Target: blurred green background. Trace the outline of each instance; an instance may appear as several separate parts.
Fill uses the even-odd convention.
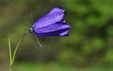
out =
[[[9,69],[9,62],[8,41],[8,36],[10,36],[11,40],[12,54],[19,40],[23,35],[30,27],[28,23],[24,20],[27,19],[31,24],[31,11],[29,10],[32,10],[33,19],[33,23],[46,14],[50,12],[50,10],[56,7],[63,5],[63,9],[65,9],[65,12],[64,19],[66,19],[66,23],[68,23],[71,27],[70,32],[68,33],[72,35],[68,37],[63,37],[57,36],[49,37],[37,36],[39,40],[43,47],[44,48],[40,48],[38,43],[36,41],[32,34],[28,34],[22,41],[20,45],[16,55],[16,59],[13,66],[13,71],[113,71],[113,0],[11,0],[0,0],[0,71],[8,71]]]

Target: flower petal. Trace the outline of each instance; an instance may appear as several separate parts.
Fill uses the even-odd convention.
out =
[[[67,32],[69,31],[70,27],[69,25],[61,21],[62,22],[58,22],[54,24],[49,25],[44,27],[38,28],[34,28],[35,35],[36,34],[42,36],[58,36],[58,35],[62,36],[66,36]]]
[[[61,9],[63,6],[63,5],[59,7],[57,7]]]
[[[49,13],[44,16],[37,21],[36,21],[32,27],[35,28],[39,28],[53,24],[62,20],[64,15],[64,10],[60,9],[62,7],[60,7],[52,9]]]
[[[61,19],[63,20],[61,21],[65,23],[66,20],[65,19]]]
[[[61,35],[63,34],[59,34],[65,32],[65,31],[69,31],[69,28],[65,29],[64,29],[51,32],[43,33],[39,33],[35,32],[35,34],[42,36],[69,36],[69,34],[66,34],[68,33]]]
[[[47,14],[34,23],[35,24],[31,27],[34,28],[34,33],[41,36],[69,36],[69,34],[67,32],[69,31],[70,27],[67,23],[66,24],[64,18],[63,20],[64,12],[65,10],[60,9],[63,7],[61,6],[53,9]]]
[[[59,34],[61,36],[68,36],[71,35],[66,33],[70,30],[68,28],[68,30]]]

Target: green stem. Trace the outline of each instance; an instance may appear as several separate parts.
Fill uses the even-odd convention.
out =
[[[12,62],[11,63],[11,69],[14,62],[15,57],[18,47],[20,43],[23,38],[21,38],[17,45],[13,54]]]
[[[10,67],[10,71],[12,70],[12,67]]]
[[[10,50],[9,48],[10,58],[10,71],[12,70],[12,66],[14,62],[15,56],[20,43],[24,37],[28,32],[29,31],[27,31],[20,40],[17,45],[15,49],[13,55],[13,59],[11,56],[11,48]],[[10,44],[10,39],[9,41],[9,46]],[[10,48],[10,46],[8,47]]]

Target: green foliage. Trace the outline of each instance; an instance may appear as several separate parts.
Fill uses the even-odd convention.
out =
[[[66,52],[61,51],[60,58],[60,60],[67,62],[68,62],[68,60],[73,60],[69,63],[79,62],[77,61],[76,55],[77,55],[83,60],[79,59],[82,64],[80,65],[84,65],[84,61],[87,62],[85,65],[92,62],[92,61],[96,61],[98,64],[98,59],[100,64],[102,61],[103,63],[107,61],[106,60],[112,60],[112,53],[107,53],[111,50],[112,50],[113,45],[112,40],[113,42],[113,34],[112,34],[113,29],[112,16],[113,18],[112,0],[84,0],[65,0],[61,0],[61,1],[64,5],[68,14],[67,14],[65,18],[66,18],[72,27],[70,31],[70,33],[73,35],[69,37],[71,38],[69,39],[67,37],[65,40],[67,39],[67,41],[66,41],[62,43],[66,43],[63,45],[67,46],[68,48],[68,50],[73,50],[70,52],[71,51],[66,51]],[[69,48],[66,44],[68,44],[69,43],[72,45],[69,46]],[[72,58],[72,53],[73,54],[76,56],[73,56],[75,58]],[[65,50],[63,51],[67,50],[67,49],[63,49]],[[67,57],[65,57],[66,55],[67,53]],[[96,60],[92,60],[96,58]],[[67,58],[69,59],[66,60],[66,58]],[[105,58],[105,61],[103,61],[104,59]],[[73,43],[71,44],[70,42],[71,42]],[[71,52],[75,51],[74,52],[74,53]],[[110,64],[112,63],[107,63]],[[72,59],[70,59],[71,57]],[[111,62],[113,61],[109,61]],[[78,63],[74,63],[76,64]],[[89,60],[91,61],[88,61]]]
[[[101,64],[112,65],[113,63],[112,51],[113,45],[113,8],[113,1],[111,0],[56,0],[47,0],[49,1],[43,0],[45,1],[37,0],[30,0],[32,1],[24,0],[12,1],[6,0],[2,0],[0,6],[0,33],[1,33],[0,38],[0,53],[2,49],[5,52],[1,54],[5,54],[8,48],[7,41],[7,37],[10,36],[11,38],[12,53],[14,50],[14,48],[19,40],[23,35],[30,27],[24,19],[25,17],[30,23],[31,21],[31,16],[30,9],[32,9],[33,18],[33,22],[37,21],[38,19],[48,13],[52,8],[57,7],[63,5],[64,10],[65,8],[65,13],[64,18],[69,25],[71,25],[71,30],[70,28],[69,34],[72,34],[68,37],[46,37],[38,36],[38,38],[41,43],[43,47],[44,48],[40,48],[40,47],[37,43],[33,37],[33,35],[29,34],[23,39],[17,52],[16,61],[22,61],[27,60],[44,62],[53,61],[59,61],[63,63],[66,63],[71,65],[84,66],[90,65],[94,63]],[[1,56],[0,56],[1,59],[3,57]]]
[[[66,65],[59,63],[55,62],[51,62],[43,64],[38,62],[37,63],[33,63],[32,61],[32,63],[28,62],[25,63],[25,62],[21,63],[17,63],[14,68],[14,70],[19,71],[33,71],[31,70],[36,71],[112,71],[112,68],[110,67],[100,67],[100,68],[97,66],[83,67],[79,68],[78,66],[78,68],[74,66],[75,67],[67,65],[65,64]]]

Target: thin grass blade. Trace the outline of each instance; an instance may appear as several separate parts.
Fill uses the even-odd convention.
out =
[[[11,65],[12,59],[11,48],[10,41],[10,37],[8,37],[8,38],[9,50],[10,62],[10,70],[8,71],[11,71],[12,67]]]

